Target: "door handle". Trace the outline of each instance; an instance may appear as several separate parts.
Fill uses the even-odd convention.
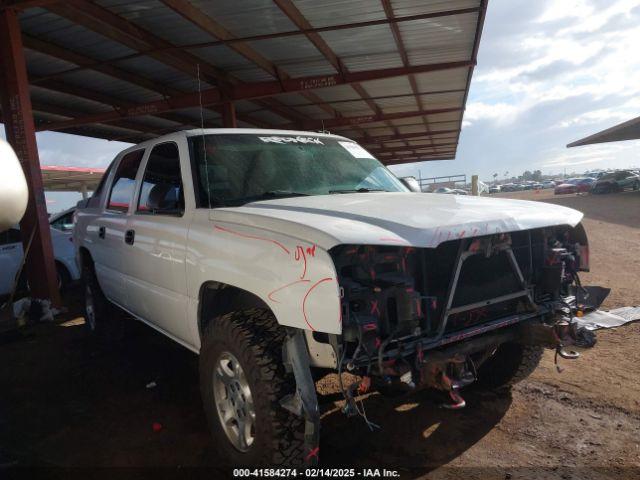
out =
[[[106,229],[104,226],[100,226],[98,230],[98,236],[99,238],[104,239],[106,234]]]
[[[134,244],[135,235],[135,231],[133,230],[127,230],[125,233],[125,243],[132,245]]]

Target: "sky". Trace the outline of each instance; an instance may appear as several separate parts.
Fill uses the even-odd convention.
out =
[[[525,170],[540,170],[549,174],[569,173],[601,168],[623,168],[640,165],[640,140],[566,149],[567,143],[640,115],[640,0],[490,0],[475,70],[465,113],[456,160],[424,162],[391,167],[395,174],[426,177],[461,174],[479,174],[481,180],[490,180],[495,172],[501,177],[521,174]],[[128,144],[42,131],[37,136],[41,163],[45,165],[105,166]],[[50,212],[59,211],[72,205],[79,198],[78,194],[52,193],[46,195]]]
[[[511,175],[538,169],[549,174],[604,168],[623,168],[640,165],[640,141],[619,142],[566,149],[566,144],[640,115],[640,0],[490,0],[464,119],[456,160],[404,165],[390,168],[398,175],[433,176],[459,174],[479,174],[481,179],[491,179],[495,172],[502,178],[507,171]]]

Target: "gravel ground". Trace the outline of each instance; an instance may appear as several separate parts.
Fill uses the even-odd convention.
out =
[[[359,418],[345,418],[331,393],[336,390],[330,377],[321,384],[323,415],[321,454],[325,465],[398,468],[404,478],[582,478],[640,478],[640,380],[637,373],[640,362],[640,323],[599,334],[598,345],[575,361],[562,361],[563,373],[557,373],[550,353],[530,379],[502,395],[467,392],[467,409],[455,412],[440,409],[435,394],[427,392],[399,398],[387,398],[374,393],[364,402],[370,420],[380,425],[382,430],[371,433]],[[0,465],[74,467],[168,467],[163,473],[199,472],[185,467],[216,467],[216,455],[208,434],[200,404],[196,357],[142,325],[136,327],[127,342],[118,348],[99,348],[87,341],[80,325],[43,325],[0,336]],[[583,283],[607,286],[614,291],[605,304],[606,308],[640,304],[640,192],[595,196],[553,196],[552,192],[517,192],[508,196],[544,201],[573,207],[585,212],[585,225],[590,239],[592,272],[583,276]],[[72,294],[67,321],[77,318],[78,303]],[[154,422],[162,425],[158,432],[153,429]],[[158,386],[145,388],[152,380]]]

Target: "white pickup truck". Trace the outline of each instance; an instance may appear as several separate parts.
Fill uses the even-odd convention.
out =
[[[508,385],[528,375],[536,367],[544,347],[553,348],[566,359],[576,356],[563,348],[576,342],[577,334],[571,320],[579,309],[591,308],[580,300],[579,271],[588,269],[588,246],[579,211],[543,203],[410,192],[389,170],[357,143],[340,136],[308,132],[240,129],[212,129],[177,132],[132,147],[117,155],[90,201],[78,210],[74,238],[86,292],[86,324],[91,333],[104,334],[121,322],[112,307],[116,306],[200,355],[202,398],[213,435],[225,458],[233,465],[293,465],[317,462],[320,418],[314,380],[321,373],[350,371],[358,380],[340,387],[345,398],[344,413],[358,416],[357,396],[370,390],[437,388],[450,409],[464,406],[461,389],[475,380],[489,389]]]

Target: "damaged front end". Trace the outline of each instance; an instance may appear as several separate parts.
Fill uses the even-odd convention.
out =
[[[608,292],[603,289],[582,287],[578,273],[589,269],[588,244],[582,224],[572,227],[549,227],[446,241],[435,248],[342,245],[331,250],[340,285],[343,334],[331,339],[337,354],[339,372],[350,371],[363,379],[344,390],[347,414],[359,411],[353,398],[371,388],[436,388],[447,393],[449,399],[445,405],[456,409],[465,405],[458,390],[478,379],[478,372],[503,344],[538,345],[556,350],[557,356],[576,359],[578,354],[566,349],[571,346],[589,347],[595,344],[594,333],[582,327],[574,320],[598,307]]]

